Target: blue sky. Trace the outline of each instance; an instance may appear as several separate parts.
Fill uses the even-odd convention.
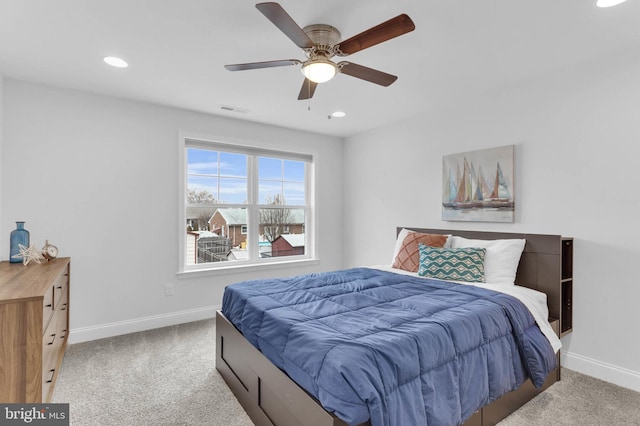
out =
[[[232,204],[244,204],[247,200],[247,156],[240,154],[236,154],[198,149],[187,148],[187,157],[188,189],[207,190],[220,202]],[[267,157],[259,157],[258,161],[259,195],[259,202],[264,203],[278,194],[282,195],[288,205],[297,205],[304,204],[304,190],[305,162],[286,160]]]

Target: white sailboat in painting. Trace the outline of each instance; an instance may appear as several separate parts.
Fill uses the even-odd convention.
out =
[[[450,209],[513,209],[514,205],[512,195],[499,163],[497,162],[495,176],[492,187],[482,172],[481,166],[476,174],[474,167],[464,157],[462,174],[458,171],[454,177],[449,169],[448,182],[445,182],[443,198],[443,207]]]

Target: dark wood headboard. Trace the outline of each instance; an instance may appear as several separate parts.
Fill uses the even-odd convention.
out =
[[[525,239],[526,243],[519,264],[516,277],[516,284],[537,290],[547,294],[547,300],[550,318],[561,319],[562,293],[562,236],[558,235],[512,233],[459,230],[433,229],[424,228],[400,227],[396,231],[399,233],[403,228],[418,232],[440,234],[450,234],[471,239],[493,240],[498,239]]]

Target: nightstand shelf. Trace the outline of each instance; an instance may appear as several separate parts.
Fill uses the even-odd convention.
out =
[[[562,260],[561,283],[561,299],[560,336],[563,336],[571,332],[573,327],[573,314],[572,310],[573,304],[573,238],[562,237]]]

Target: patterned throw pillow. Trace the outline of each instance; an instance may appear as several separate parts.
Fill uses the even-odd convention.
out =
[[[431,234],[412,232],[407,235],[404,239],[401,247],[393,263],[392,268],[401,269],[411,272],[417,272],[418,270],[420,256],[418,244],[422,244],[426,246],[437,247],[443,247],[447,240],[447,235]]]
[[[486,249],[482,248],[434,248],[419,243],[420,261],[418,275],[428,277],[449,280],[471,282],[484,282],[484,261]]]

